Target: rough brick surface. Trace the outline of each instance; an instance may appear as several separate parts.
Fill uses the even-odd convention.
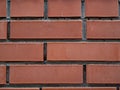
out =
[[[118,11],[119,4],[118,6],[118,0],[108,0],[110,1],[106,0],[85,0],[85,10],[86,8],[85,13],[86,17],[118,17],[119,13],[118,14],[119,9]]]
[[[43,59],[43,45],[40,43],[0,43],[0,61],[42,61]]]
[[[39,88],[0,88],[0,90],[39,90]]]
[[[78,88],[74,87],[68,87],[70,88],[61,87],[56,87],[58,88],[53,87],[47,88],[49,87],[41,89],[44,90],[116,90],[116,88],[112,87],[98,87],[100,88],[96,87],[86,87],[88,88],[84,87],[76,87]]]
[[[48,0],[48,17],[80,17],[81,15],[81,0]]]
[[[120,90],[120,28],[120,0],[0,0],[0,90]]]
[[[97,43],[98,42],[95,42],[91,43],[48,43],[47,52],[47,57],[48,61],[120,61],[120,54],[119,56],[120,48],[120,43],[105,43],[101,42]]]
[[[11,16],[12,17],[43,17],[44,13],[44,0],[34,0],[36,1],[32,0],[11,0],[11,5],[10,9],[11,13],[10,12]]]
[[[6,17],[6,0],[0,0],[0,17]]]
[[[5,21],[0,21],[0,39],[7,39],[7,22]]]
[[[117,21],[103,20],[95,20],[93,21],[87,21],[87,39],[120,39],[120,21],[115,20]]]
[[[87,83],[90,83],[101,84],[99,83],[104,84],[119,84],[120,82],[120,76],[119,78],[120,74],[119,71],[120,73],[120,65],[87,65]]]
[[[72,20],[74,21],[70,20],[63,20],[59,21],[55,20],[53,21],[15,21],[11,22],[11,33],[10,38],[15,39],[80,39],[82,38],[81,33],[82,35],[82,26],[81,21],[77,20],[79,21]]]
[[[6,84],[6,67],[2,65],[0,65],[0,84]]]
[[[10,83],[13,84],[36,84],[34,83],[41,84],[73,84],[71,83],[75,84],[79,84],[83,82],[82,75],[83,70],[82,69],[82,65],[26,65],[28,66],[24,65],[13,65],[11,66],[10,67]]]

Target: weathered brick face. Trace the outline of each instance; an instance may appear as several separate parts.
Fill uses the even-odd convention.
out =
[[[120,90],[120,0],[0,0],[0,90]]]

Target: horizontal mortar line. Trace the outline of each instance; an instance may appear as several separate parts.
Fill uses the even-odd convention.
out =
[[[2,87],[15,87],[13,88],[22,87],[120,87],[120,84],[96,84],[92,85],[88,84],[85,85],[81,84],[18,84],[20,85],[16,84],[11,84],[9,85],[0,85],[0,89]]]
[[[120,39],[115,39],[109,40],[111,39],[107,40],[108,39],[104,40],[100,39],[102,40],[98,39],[100,40],[96,39],[98,40],[93,39],[95,40],[89,40],[75,39],[55,39],[49,40],[45,39],[47,40],[43,39],[28,39],[24,40],[26,39],[22,40],[24,39],[18,39],[14,40],[8,39],[10,40],[0,40],[0,42],[120,42]]]
[[[120,17],[109,17],[111,18],[105,17],[49,17],[46,19],[43,17],[11,17],[13,18],[8,18],[12,21],[13,20],[83,20],[81,19],[90,20],[120,20]],[[3,20],[1,19],[6,20],[7,20],[7,18],[3,17],[2,19],[0,16],[0,20]]]
[[[4,62],[0,61],[0,64],[5,64],[3,65],[10,64],[44,64],[44,62],[43,61],[33,62],[25,61],[27,62],[23,61],[8,61]]]
[[[76,19],[74,20],[82,19],[82,17],[48,17],[48,20],[57,20],[64,19],[62,20],[66,19],[64,20],[69,20]]]
[[[120,42],[120,39],[102,39],[104,40],[100,39],[89,39],[88,41],[88,39],[85,41],[90,42],[102,42],[100,41],[107,42]]]
[[[1,22],[3,20],[8,20],[5,18],[0,18]]]
[[[77,64],[81,65],[94,64],[109,64],[120,65],[120,61],[76,61],[72,60],[74,61],[60,61],[62,62],[58,61],[53,62],[49,61],[45,61],[47,62],[45,64],[44,61],[39,61],[41,62],[37,61],[39,62],[35,61],[37,62],[32,62],[26,61],[28,62],[22,61],[12,61],[8,62],[10,61],[4,62],[0,62],[0,65],[12,64],[10,65],[15,64],[21,65],[22,64],[35,65],[33,64],[38,65],[43,65],[52,64],[50,65],[57,64],[57,65],[64,64],[69,64],[67,65],[74,64],[72,65]]]
[[[88,87],[120,87],[120,84],[87,84]]]
[[[85,17],[86,20],[120,20],[120,18],[118,17],[110,17],[112,18],[106,17]]]
[[[49,18],[51,17],[46,18],[42,17],[11,17],[10,20],[77,20],[82,18],[80,17],[59,17],[57,18],[58,17],[52,18],[53,17]]]
[[[76,61],[72,60],[74,61],[69,62],[71,61],[65,61],[59,62],[61,61],[56,62],[58,61],[54,62],[47,61],[46,64],[78,64],[82,65],[91,64],[118,64],[119,66],[120,62],[120,61]]]
[[[82,17],[49,17],[46,19],[80,19]],[[11,19],[44,19],[44,17],[11,17]]]
[[[36,18],[38,17],[34,18],[36,17],[31,18],[25,17],[21,17],[17,18],[19,17],[14,18],[16,17],[12,18],[14,17],[8,19],[12,20],[83,20],[81,19],[90,20],[120,20],[120,17],[114,18],[109,18],[105,17],[107,18],[101,17],[96,17],[98,18],[94,17],[64,17],[52,18],[53,17],[49,18],[49,17],[46,19],[43,17],[42,18],[40,17]],[[4,19],[2,20],[7,20],[7,18],[0,18],[0,20]]]
[[[39,39],[35,39],[29,40],[31,39],[26,40],[28,39],[24,40],[26,39],[22,40],[18,39],[19,40],[11,40],[10,38],[9,42],[62,42],[60,41],[69,42],[69,41],[73,42],[84,41],[82,40],[47,40]],[[7,42],[7,40],[0,40],[0,42]]]
[[[44,17],[13,17],[11,18],[9,19],[11,20],[44,20]]]

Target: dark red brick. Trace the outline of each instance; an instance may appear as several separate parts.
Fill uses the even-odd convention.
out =
[[[7,22],[5,21],[0,21],[0,39],[7,39]]]
[[[120,39],[120,21],[119,21],[115,20],[117,21],[113,20],[115,21],[105,20],[95,20],[93,21],[87,21],[87,39]]]
[[[11,32],[10,38],[13,39],[81,39],[82,37],[82,24],[80,20],[61,20],[59,21],[56,20],[52,21],[12,21],[11,24],[11,30],[10,34]]]
[[[43,17],[44,15],[44,0],[11,0],[10,11],[11,17]]]
[[[0,84],[6,84],[6,67],[2,65],[0,65]]]
[[[63,42],[57,42],[59,43],[54,42],[52,43],[48,43],[47,48],[47,60],[50,61],[120,61],[120,43],[114,42],[83,42],[79,43],[75,42],[74,43],[70,42],[69,43]]]
[[[80,17],[81,15],[81,0],[48,0],[48,17]]]
[[[43,59],[43,44],[41,43],[0,43],[0,61],[42,61]]]
[[[87,65],[87,83],[98,84],[120,84],[120,65],[109,65],[105,64],[107,65]]]
[[[86,17],[118,17],[119,15],[119,11],[118,13],[119,10],[118,9],[119,7],[118,0],[85,0],[85,13]]]
[[[42,90],[116,90],[116,88],[114,87],[66,87],[68,88],[64,87],[46,87],[48,88],[44,87],[46,88],[42,88]]]
[[[6,17],[6,1],[8,0],[0,0],[0,17]]]
[[[53,64],[55,65],[11,65],[10,68],[10,83],[13,84],[79,84],[83,82],[83,78],[82,71],[83,73],[82,65],[57,65]]]

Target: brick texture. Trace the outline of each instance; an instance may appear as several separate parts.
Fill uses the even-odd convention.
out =
[[[0,21],[0,39],[7,39],[7,22],[5,21]]]
[[[6,0],[0,0],[0,17],[6,17]]]
[[[120,0],[0,0],[0,90],[120,90]]]
[[[120,61],[120,56],[119,54],[120,50],[119,46],[120,48],[120,43],[104,43],[102,42],[98,43],[92,42],[94,43],[48,43],[47,52],[47,57],[48,61]]]
[[[50,88],[44,88],[41,90],[116,90],[116,88],[112,87],[103,87],[105,88],[101,87],[103,88],[99,87],[100,88],[94,87],[86,87],[88,88],[83,87],[77,88],[73,87],[69,88],[62,87],[61,89],[61,87],[57,87],[57,88],[52,87]]]
[[[87,39],[120,39],[120,29],[119,31],[120,25],[120,21],[115,20],[117,21],[103,20],[102,22],[101,20],[97,21],[99,20],[95,20],[93,21],[87,21]]]
[[[39,90],[39,88],[0,88],[0,90]]]
[[[48,0],[48,17],[80,17],[81,15],[81,0]]]
[[[13,84],[36,84],[34,83],[41,84],[57,84],[55,83],[60,84],[60,83],[63,84],[77,84],[77,83],[79,84],[83,82],[82,75],[83,70],[82,69],[82,65],[26,65],[28,66],[24,65],[13,65],[11,66],[10,67],[10,83]]]
[[[6,67],[2,65],[0,65],[0,84],[6,84]]]
[[[80,39],[83,37],[81,36],[82,32],[81,21],[71,21],[63,20],[61,21],[32,21],[34,22],[30,21],[13,21],[11,24],[11,33],[10,38],[15,39]]]
[[[44,0],[34,0],[36,1],[32,0],[11,0],[11,4],[10,11],[11,11],[10,16],[13,17],[43,17],[44,13]]]
[[[40,43],[0,43],[0,61],[42,61],[43,59],[43,45]]]
[[[91,83],[100,84],[98,83],[105,84],[114,84],[112,83],[116,84],[120,83],[120,76],[119,78],[120,72],[119,74],[120,70],[120,65],[87,65],[87,83]]]
[[[118,4],[118,0],[109,0],[109,3],[108,0],[85,0],[85,10],[86,8],[85,13],[86,17],[118,17],[119,13],[118,14],[118,9],[119,5]]]

